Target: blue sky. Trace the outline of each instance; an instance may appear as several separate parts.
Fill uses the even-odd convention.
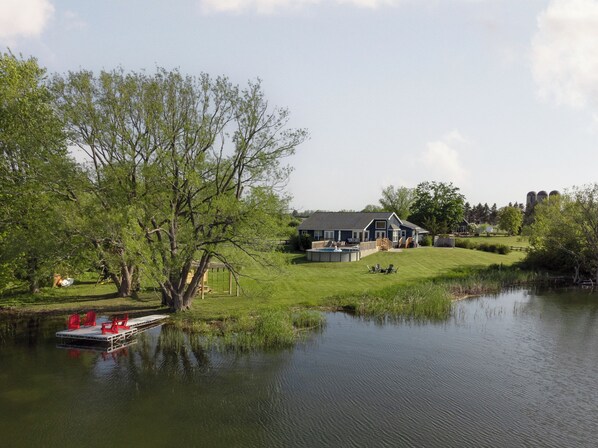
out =
[[[524,202],[527,191],[552,190],[598,181],[598,0],[185,0],[169,2],[150,0],[104,1],[56,0],[0,0],[0,45],[24,56],[34,56],[51,72],[84,69],[111,69],[119,65],[132,70],[176,67],[188,74],[226,75],[239,85],[259,76],[271,104],[290,108],[292,127],[308,128],[311,137],[288,162],[295,168],[288,185],[294,209],[359,209],[379,199],[381,188],[390,185],[413,187],[425,180],[452,181],[472,203]]]

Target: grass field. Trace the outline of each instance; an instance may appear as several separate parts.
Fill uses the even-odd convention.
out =
[[[353,298],[397,285],[417,285],[427,280],[446,275],[460,268],[481,267],[497,264],[510,265],[524,256],[519,252],[502,255],[458,248],[450,249],[421,247],[397,252],[381,252],[352,263],[307,263],[303,254],[283,254],[283,265],[277,269],[254,267],[245,269],[241,280],[242,294],[238,297],[208,294],[204,300],[197,298],[190,314],[206,320],[232,318],[268,310],[285,310],[309,307],[341,306],[346,302],[345,298]],[[160,308],[160,294],[156,291],[146,290],[136,299],[110,298],[115,289],[112,284],[96,285],[93,281],[62,289],[44,288],[41,294],[34,296],[24,293],[0,298],[0,307],[11,307],[13,312],[68,312],[92,308],[105,312],[156,310]],[[398,274],[370,274],[366,265],[386,265],[393,264],[398,268]]]
[[[255,310],[275,307],[286,308],[343,305],[343,297],[364,295],[394,285],[416,285],[424,281],[448,274],[454,270],[466,267],[481,267],[497,264],[509,265],[523,258],[523,253],[513,253],[502,255],[458,248],[450,249],[421,247],[400,252],[380,252],[353,263],[307,263],[302,254],[288,254],[287,265],[278,271],[257,269],[244,273],[256,279],[244,278],[241,284],[244,290],[244,297],[207,297],[203,300],[196,300],[192,311],[216,318],[246,313]],[[376,264],[386,267],[391,263],[398,268],[398,274],[370,274],[366,266]]]
[[[482,243],[503,244],[508,246],[525,247],[529,247],[529,241],[528,237],[520,236],[492,235],[494,236],[465,237],[469,240],[478,243]]]

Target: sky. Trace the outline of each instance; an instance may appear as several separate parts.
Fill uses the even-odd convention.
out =
[[[156,67],[177,68],[190,75],[225,75],[240,86],[259,77],[270,104],[291,110],[289,127],[308,129],[310,137],[287,162],[294,169],[287,186],[293,209],[359,210],[378,201],[382,189],[388,185],[412,187],[423,181],[453,182],[471,204],[525,202],[527,191],[560,190],[598,181],[598,0],[177,0],[169,2],[157,0],[0,0],[0,48],[37,59],[50,73],[81,69],[100,70],[117,68],[153,71]]]

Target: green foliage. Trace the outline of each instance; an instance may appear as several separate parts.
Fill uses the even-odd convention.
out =
[[[598,280],[598,183],[581,187],[576,187],[562,195],[553,197],[536,205],[534,209],[534,222],[529,226],[531,250],[526,260],[529,265],[536,267],[546,268],[561,272],[572,272],[575,281],[586,275],[590,275]]]
[[[436,182],[422,182],[415,188],[415,198],[411,207],[411,215],[410,220],[422,226],[431,232],[432,236],[442,233],[446,233],[453,229],[463,219],[464,207],[464,196],[459,193],[459,189],[450,183]]]
[[[429,247],[433,245],[433,241],[432,237],[426,234],[426,236],[425,234],[421,240],[420,245],[420,246]]]
[[[508,207],[508,206],[500,209],[498,213],[498,224],[501,229],[511,235],[520,234],[521,228],[523,221],[523,212],[520,208],[516,207]]]
[[[92,169],[89,174],[95,200],[88,205],[96,208],[94,216],[105,224],[96,226],[93,239],[103,262],[121,269],[123,279],[132,276],[140,265],[155,279],[161,290],[164,302],[176,310],[189,308],[210,260],[219,259],[238,275],[239,257],[266,262],[279,241],[289,237],[284,222],[288,199],[278,193],[291,169],[281,164],[307,136],[305,130],[287,130],[289,113],[286,109],[269,107],[259,81],[241,89],[222,77],[214,79],[204,74],[196,78],[182,75],[177,71],[158,69],[154,75],[116,70],[95,75],[85,70],[54,78],[53,87],[60,100],[60,109],[68,126],[73,143],[79,146],[89,157]]]
[[[391,288],[361,298],[359,302],[353,305],[360,314],[380,317],[387,316],[395,318],[411,318],[419,320],[443,320],[450,316],[451,308],[451,298],[446,288],[432,283],[425,283],[421,285],[415,285],[398,289]]]
[[[367,204],[362,211],[363,212],[379,212],[384,211],[382,207],[378,205],[372,204]]]
[[[463,248],[467,249],[478,250],[505,255],[511,252],[509,245],[484,242],[475,242],[470,239],[464,238],[462,239],[455,239],[455,247]]]
[[[54,111],[52,94],[45,84],[45,72],[33,58],[26,60],[20,59],[9,53],[0,55],[0,266],[10,277],[27,281],[32,292],[38,292],[40,283],[49,278],[56,269],[71,270],[76,266],[80,240],[76,235],[70,233],[66,224],[74,197],[71,180],[78,177],[78,170],[73,161],[68,157],[62,123]]]
[[[411,206],[414,200],[414,189],[403,187],[395,187],[390,185],[382,190],[382,195],[379,201],[381,207],[381,211],[385,211],[394,212],[401,219],[409,219]]]

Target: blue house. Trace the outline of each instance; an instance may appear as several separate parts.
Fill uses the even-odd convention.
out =
[[[312,241],[329,240],[338,242],[355,243],[371,241],[381,238],[388,238],[396,246],[401,238],[405,241],[410,236],[417,242],[420,234],[429,232],[407,221],[402,221],[395,213],[389,212],[315,212],[298,226],[298,230],[301,235],[309,235]]]

